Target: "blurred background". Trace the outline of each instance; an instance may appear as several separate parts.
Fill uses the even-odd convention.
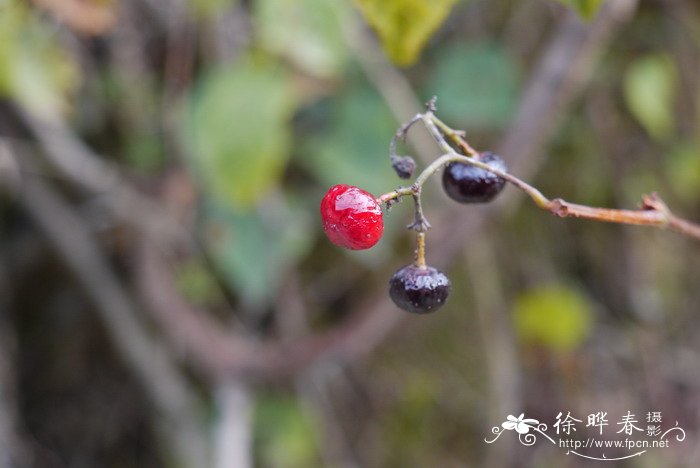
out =
[[[334,247],[322,233],[317,205],[328,187],[340,183],[357,185],[378,196],[402,184],[389,165],[388,148],[392,135],[436,94],[440,118],[465,132],[474,148],[500,152],[513,172],[550,196],[595,206],[636,208],[643,194],[657,191],[678,215],[700,221],[700,5],[692,0],[468,0],[33,0],[0,0],[0,467],[363,467],[580,466],[596,463],[567,454],[543,438],[528,448],[509,432],[490,445],[491,428],[520,413],[552,426],[559,411],[582,420],[576,434],[584,439],[586,414],[608,412],[610,439],[622,438],[615,423],[630,410],[645,430],[647,412],[662,412],[662,427],[683,426],[687,439],[611,465],[632,467],[699,466],[700,382],[700,255],[697,242],[668,231],[551,217],[510,186],[489,206],[460,206],[443,196],[437,176],[424,187],[424,210],[433,227],[427,238],[427,262],[449,274],[454,287],[448,304],[436,314],[415,317],[395,308],[387,294],[388,277],[412,259],[411,203],[402,202],[385,215],[386,233],[377,247],[359,253]],[[440,153],[424,130],[416,128],[400,152],[413,155],[421,168]],[[608,458],[629,455],[628,449],[611,449]]]

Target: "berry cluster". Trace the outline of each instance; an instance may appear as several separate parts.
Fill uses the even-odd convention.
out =
[[[388,207],[402,197],[409,195],[413,197],[415,204],[415,221],[407,227],[417,231],[416,261],[395,271],[389,282],[389,294],[396,306],[408,312],[419,314],[430,313],[440,308],[447,300],[451,287],[448,276],[425,263],[425,235],[430,226],[423,214],[421,203],[421,188],[427,178],[443,167],[442,184],[445,192],[451,199],[464,204],[490,202],[503,190],[506,181],[502,176],[508,171],[505,162],[496,154],[489,152],[477,153],[459,137],[460,133],[448,127],[434,116],[434,101],[430,101],[427,112],[418,115],[406,125],[400,128],[390,145],[390,155],[392,166],[399,177],[405,179],[411,177],[415,169],[415,161],[407,156],[396,156],[396,140],[405,138],[407,131],[415,122],[422,121],[445,153],[426,168],[409,187],[401,187],[377,198],[360,188],[346,185],[336,185],[330,188],[321,201],[320,210],[324,231],[333,244],[353,250],[371,249],[380,239],[383,232],[382,203]],[[447,142],[446,137],[457,143],[468,155],[460,154]]]

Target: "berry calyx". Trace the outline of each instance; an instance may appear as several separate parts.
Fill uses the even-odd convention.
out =
[[[447,165],[443,173],[442,180],[443,187],[448,196],[459,203],[482,203],[491,201],[501,192],[505,185],[506,180],[484,169],[463,162],[454,162]],[[501,157],[491,152],[484,152],[479,155],[479,160],[496,169],[506,172],[507,166]]]
[[[320,209],[324,231],[333,244],[353,250],[369,249],[377,243],[382,236],[384,227],[381,207],[373,195],[357,187],[340,184],[330,188],[321,201]]]
[[[411,313],[424,314],[436,311],[445,303],[449,295],[451,287],[450,282],[446,275],[433,267],[410,264],[398,270],[391,278],[389,284],[389,293],[392,300],[399,308]]]

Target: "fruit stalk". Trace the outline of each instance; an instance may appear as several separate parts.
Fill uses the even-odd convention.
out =
[[[377,203],[385,203],[410,194],[418,199],[417,209],[420,205],[420,194],[423,184],[434,174],[448,164],[457,162],[471,165],[492,173],[512,184],[529,196],[536,206],[558,217],[575,217],[613,223],[637,225],[646,225],[669,229],[700,241],[700,225],[675,215],[656,194],[643,197],[640,210],[615,209],[592,207],[568,202],[560,198],[550,200],[536,188],[508,172],[496,168],[479,160],[479,153],[464,139],[463,132],[452,129],[434,115],[434,103],[429,103],[428,110],[412,119],[409,125],[404,126],[397,135],[402,135],[414,123],[419,120],[423,123],[444,154],[427,166],[418,176],[410,187],[402,187],[377,198]],[[446,138],[467,155],[458,153],[448,142]],[[423,215],[417,213],[416,219],[425,219]],[[408,227],[415,228],[418,223],[414,222]]]
[[[418,267],[423,269],[426,268],[425,249],[425,232],[417,232],[417,241],[416,258],[415,265]]]

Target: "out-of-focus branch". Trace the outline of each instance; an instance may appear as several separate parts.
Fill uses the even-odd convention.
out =
[[[137,286],[144,302],[173,347],[181,350],[181,354],[193,365],[194,369],[215,382],[230,379],[263,380],[278,380],[288,378],[303,370],[320,357],[345,359],[365,355],[381,342],[386,333],[400,316],[385,300],[383,296],[372,299],[378,301],[365,306],[371,310],[384,307],[386,321],[376,321],[366,322],[358,317],[326,331],[290,340],[259,341],[230,332],[213,318],[185,301],[177,290],[172,273],[163,254],[151,243],[144,243],[134,257]]]
[[[377,41],[372,38],[356,12],[345,12],[344,16],[340,14],[341,28],[347,43],[365,74],[379,92],[398,122],[403,122],[407,116],[416,114],[423,109],[421,101],[416,95],[407,79],[391,64],[382,51]],[[429,138],[416,134],[411,134],[408,139],[422,161],[426,162],[431,161],[434,153]]]
[[[44,154],[57,172],[78,187],[97,195],[109,195],[107,198],[115,214],[137,228],[158,238],[163,242],[189,245],[193,244],[191,234],[155,202],[139,192],[119,174],[118,170],[84,144],[64,122],[57,119],[39,116],[24,108],[17,107],[17,113],[34,134]]]
[[[30,465],[32,460],[31,453],[24,438],[20,435],[19,426],[18,410],[16,396],[16,375],[14,363],[15,346],[16,342],[8,314],[10,297],[9,282],[5,266],[4,252],[0,252],[0,468],[12,468]]]
[[[187,358],[195,369],[214,381],[223,380],[234,375],[246,373],[246,369],[255,368],[262,357],[255,341],[228,331],[204,310],[200,310],[185,301],[175,285],[171,269],[166,262],[165,257],[154,242],[144,238],[134,257],[136,267],[134,274],[138,290],[147,309],[166,335],[172,346]]]
[[[517,173],[528,179],[536,171],[546,155],[543,149],[565,111],[577,98],[596,70],[599,57],[610,43],[615,32],[632,18],[639,0],[608,0],[602,5],[597,18],[589,23],[583,21],[573,11],[569,11],[563,19],[552,40],[534,69],[512,123],[504,134],[504,138],[498,146],[498,152],[508,158],[509,166]]]
[[[133,304],[82,220],[68,204],[52,189],[38,178],[24,177],[17,200],[44,235],[66,265],[72,272],[94,305],[118,353],[140,381],[158,410],[160,417],[160,428],[169,440],[171,451],[191,466],[206,466],[206,447],[198,424],[200,415],[194,393],[178,370],[169,359],[165,350],[149,337],[137,316]]]

